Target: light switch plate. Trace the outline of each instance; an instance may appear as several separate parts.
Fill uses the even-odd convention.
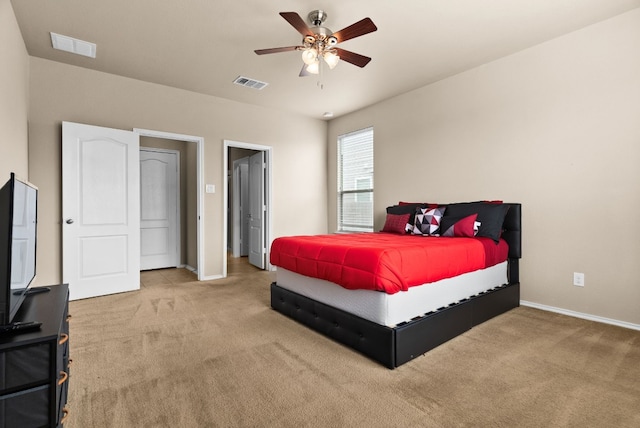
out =
[[[215,193],[215,185],[213,184],[207,184],[205,188],[206,193]]]

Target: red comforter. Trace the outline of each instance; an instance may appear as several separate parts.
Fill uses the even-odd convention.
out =
[[[383,291],[389,294],[407,290],[409,287],[448,278],[494,265],[507,260],[508,246],[502,239],[498,245],[491,238],[461,238],[429,237],[372,232],[368,233],[283,237],[275,239],[272,244],[270,256],[270,264],[307,276],[327,280],[349,289],[363,289]]]

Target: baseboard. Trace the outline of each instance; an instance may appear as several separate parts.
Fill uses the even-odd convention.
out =
[[[207,276],[202,278],[201,281],[215,280],[220,279],[226,278],[224,276],[220,275],[210,275],[212,276]]]
[[[636,324],[618,320],[588,314],[564,309],[522,300],[520,302],[521,306],[526,306],[538,309],[557,313],[578,318],[609,324],[626,328],[640,331],[640,324]]]

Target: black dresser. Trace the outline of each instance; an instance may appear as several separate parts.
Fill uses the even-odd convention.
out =
[[[12,428],[45,427],[62,427],[68,414],[66,406],[69,381],[69,338],[68,285],[57,285],[48,287],[51,291],[27,295],[14,321],[37,321],[42,323],[40,329],[8,335],[0,335],[0,427]]]

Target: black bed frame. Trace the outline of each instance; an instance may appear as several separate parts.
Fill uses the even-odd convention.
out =
[[[508,284],[496,288],[415,318],[392,328],[378,324],[280,287],[276,282],[271,284],[271,305],[273,309],[303,324],[308,327],[358,351],[391,369],[399,366],[419,356],[443,343],[492,318],[518,306],[520,301],[519,260],[521,256],[521,203],[511,203],[504,224],[503,238],[509,243],[508,276]]]

